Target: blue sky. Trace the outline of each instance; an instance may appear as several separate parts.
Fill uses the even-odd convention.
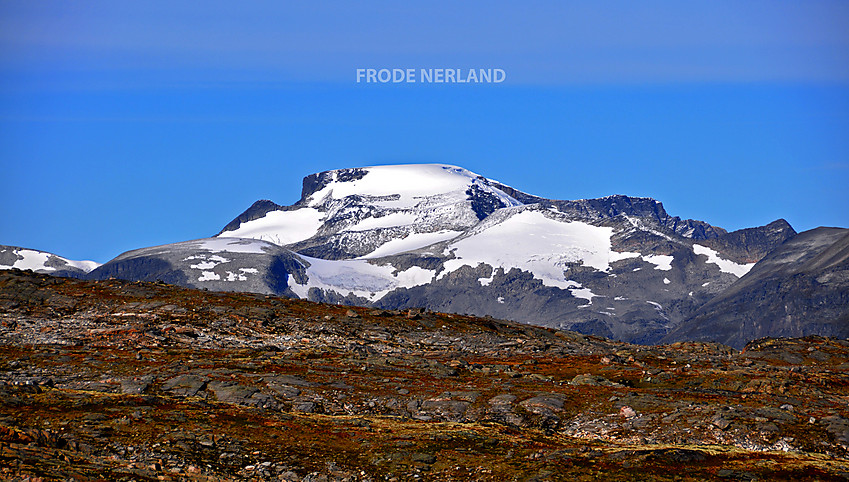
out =
[[[268,198],[285,205],[298,200],[302,176],[327,169],[391,163],[432,162],[455,164],[537,195],[566,200],[617,194],[657,197],[672,215],[703,220],[730,230],[764,224],[782,216],[799,231],[822,225],[849,227],[849,2],[696,2],[313,2],[61,1],[23,2],[0,0],[0,162],[5,186],[0,192],[0,242],[50,251],[74,259],[106,261],[125,250],[212,235],[257,199]],[[356,68],[440,68],[504,68],[508,78],[501,84],[356,84]]]

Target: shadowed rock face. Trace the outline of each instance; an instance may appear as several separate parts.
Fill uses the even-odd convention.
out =
[[[748,228],[724,234],[705,243],[708,246],[729,255],[729,259],[743,263],[757,262],[778,246],[797,234],[786,220],[780,219],[761,227]]]
[[[768,336],[796,337],[810,335],[849,337],[849,230],[837,228],[818,228],[803,233],[784,243],[761,260],[750,272],[699,309],[691,319],[686,321],[666,337],[664,341],[694,340],[715,341],[740,348],[750,340]]]

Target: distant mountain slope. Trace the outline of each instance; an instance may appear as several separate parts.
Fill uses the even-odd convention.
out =
[[[0,245],[0,269],[10,269],[14,268],[61,276],[82,277],[87,273],[98,267],[99,263],[92,261],[74,261],[48,252],[12,246]]]
[[[290,274],[294,279],[303,279],[303,266],[290,251],[268,242],[251,239],[229,238],[208,238],[134,250],[124,253],[88,274],[88,279],[107,279],[112,277],[121,279],[164,282],[188,287],[203,288],[218,291],[230,291],[249,292],[295,296],[287,287]]]
[[[759,262],[749,273],[697,310],[695,314],[665,337],[665,341],[695,340],[700,341],[715,341],[740,348],[750,340],[763,337],[820,335],[849,338],[849,229],[822,227],[802,233],[778,247]]]

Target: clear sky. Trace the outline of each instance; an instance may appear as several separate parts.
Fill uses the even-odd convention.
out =
[[[275,1],[0,1],[0,243],[50,251],[74,259],[108,260],[126,250],[213,235],[258,198],[288,205],[298,199],[303,175],[330,169],[392,163],[432,162],[458,165],[530,193],[551,198],[574,199],[623,194],[658,198],[672,215],[703,220],[730,230],[761,225],[783,216],[799,231],[822,225],[849,227],[849,2],[797,1],[557,1],[297,2]],[[357,68],[501,68],[507,79],[498,84],[357,84]]]

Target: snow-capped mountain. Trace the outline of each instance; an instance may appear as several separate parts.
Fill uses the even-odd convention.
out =
[[[259,201],[225,227],[217,237],[244,237],[268,241],[288,248],[299,255],[305,267],[305,282],[289,281],[288,288],[298,296],[315,300],[396,308],[422,306],[439,310],[487,315],[588,332],[631,341],[651,342],[658,340],[696,308],[744,275],[756,261],[796,232],[783,220],[758,228],[730,233],[706,223],[670,216],[656,199],[621,196],[572,201],[551,200],[534,196],[451,165],[403,165],[329,171],[305,177],[301,199],[292,206],[280,206],[270,201]]]
[[[670,216],[658,200],[620,195],[580,200],[553,200],[531,195],[458,167],[443,165],[401,165],[334,170],[306,176],[300,200],[286,207],[267,200],[258,201],[227,225],[214,237],[130,251],[80,276],[98,280],[111,277],[167,282],[212,290],[278,294],[319,301],[394,309],[422,307],[440,311],[486,315],[642,343],[656,343],[687,322],[686,334],[691,337],[694,316],[723,311],[707,303],[732,290],[760,260],[797,234],[784,219],[763,226],[729,232],[704,222]],[[26,255],[0,253],[0,259],[7,267],[29,267]],[[42,269],[60,262],[56,259],[36,265]]]
[[[74,261],[48,252],[12,246],[0,245],[0,269],[14,269],[31,270],[35,272],[66,276],[81,277],[98,267],[99,263],[92,261]]]

